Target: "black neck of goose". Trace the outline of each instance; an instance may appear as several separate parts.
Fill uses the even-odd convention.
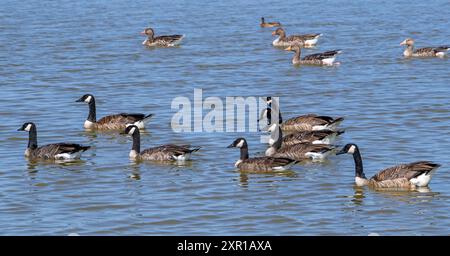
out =
[[[240,160],[245,160],[249,158],[248,149],[248,148],[247,144],[244,144],[240,149]]]
[[[140,153],[140,133],[138,129],[136,127],[136,129],[132,136],[133,139],[132,150],[137,151],[135,152]]]
[[[263,16],[261,19],[261,23],[264,24],[265,24],[265,20]]]
[[[272,122],[272,106],[270,102],[267,109],[267,123],[269,126]],[[282,118],[281,113],[282,112],[278,111],[278,114],[279,124],[283,123],[282,122]]]
[[[29,137],[28,148],[32,149],[36,149],[37,147],[37,131],[35,126],[33,124],[29,132]]]
[[[353,155],[354,160],[355,164],[355,176],[357,177],[366,179],[363,169],[363,167],[362,158],[359,150],[358,147],[355,146],[355,149]]]
[[[87,120],[94,123],[96,122],[96,109],[95,100],[93,97],[89,103],[88,102],[89,106],[89,114]]]
[[[295,56],[294,54],[293,60],[298,61],[302,60],[301,59],[301,49],[299,46],[295,51]]]

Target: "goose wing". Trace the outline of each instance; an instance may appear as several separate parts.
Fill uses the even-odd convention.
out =
[[[289,124],[302,123],[307,123],[313,125],[324,125],[329,123],[333,121],[334,120],[332,117],[326,116],[319,116],[315,114],[306,114],[308,115],[304,115],[296,117],[286,120],[285,124]]]
[[[158,154],[163,155],[178,156],[194,152],[199,150],[201,148],[199,147],[193,147],[189,145],[183,145],[165,144],[167,145],[163,145],[151,148],[146,149],[141,152],[142,155],[149,155]]]
[[[182,39],[183,37],[183,35],[165,35],[163,36],[159,36],[154,38],[155,42],[156,41],[164,42],[168,44],[173,43]]]
[[[249,158],[245,160],[244,160],[240,163],[239,168],[242,170],[273,170],[274,168],[281,167],[296,163],[297,161],[287,158],[269,157],[257,157],[253,158]]]
[[[151,115],[146,116],[145,114],[137,113],[121,113],[119,114],[109,115],[102,118],[97,121],[97,124],[101,125],[106,124],[112,123],[125,124],[135,123],[136,122],[144,119],[151,116]]]
[[[441,165],[426,161],[418,161],[420,162],[415,162],[407,164],[403,164],[388,168],[383,170],[379,172],[370,179],[380,182],[378,181],[383,181],[396,179],[405,178],[409,180],[418,176],[424,173],[427,173],[440,166]]]
[[[342,51],[339,50],[334,50],[330,51],[327,51],[322,53],[318,53],[305,56],[303,59],[304,60],[320,60],[332,58],[334,57]]]
[[[291,145],[300,143],[311,142],[318,140],[321,140],[335,133],[337,133],[331,130],[321,130],[317,131],[304,131],[292,133],[287,135],[283,137],[282,145]]]
[[[322,34],[318,33],[314,33],[316,34],[309,34],[295,35],[289,36],[296,40],[302,40],[300,41],[310,40],[314,39],[320,36]]]
[[[439,47],[426,47],[417,49],[413,52],[416,54],[425,56],[426,55],[434,55],[439,52],[445,52],[449,50],[450,48],[449,46],[441,46]]]
[[[69,143],[55,143],[53,144],[48,144],[37,148],[36,155],[40,157],[49,158],[51,158],[56,155],[61,154],[68,153],[66,154],[71,154],[88,150],[91,146],[83,146],[79,144]]]

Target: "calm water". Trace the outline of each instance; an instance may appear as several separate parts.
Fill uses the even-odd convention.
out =
[[[450,2],[446,0],[415,3],[408,1],[291,1],[274,4],[269,1],[228,1],[213,4],[208,1],[93,1],[61,1],[55,2],[2,0],[0,10],[0,221],[0,235],[66,235],[73,232],[84,235],[365,235],[374,232],[384,235],[448,235],[450,230],[450,181],[449,166],[450,126],[449,59],[403,60],[399,43],[409,36],[414,37],[418,46],[450,44],[448,22]],[[284,117],[310,113],[345,116],[346,134],[336,143],[356,142],[361,148],[367,175],[394,164],[419,160],[431,160],[442,164],[431,183],[429,192],[378,192],[353,187],[354,166],[350,156],[331,157],[327,163],[298,165],[290,172],[278,174],[245,174],[233,169],[240,152],[225,147],[239,136],[247,137],[252,155],[265,149],[258,133],[174,133],[169,124],[175,111],[170,108],[172,99],[179,96],[193,97],[194,88],[203,88],[205,97],[280,95]],[[187,166],[149,164],[134,164],[127,159],[132,139],[117,134],[84,132],[82,125],[87,115],[87,105],[73,102],[86,92],[97,96],[97,116],[126,111],[156,114],[141,141],[144,147],[170,142],[202,145],[202,149]],[[259,17],[283,22],[287,33],[324,33],[316,49],[308,49],[305,53],[342,48],[341,66],[328,68],[312,67],[294,68],[290,62],[292,54],[272,47],[271,29],[259,29]],[[26,121],[37,122],[39,143],[70,141],[91,145],[92,149],[84,154],[83,161],[70,164],[29,163],[22,157],[27,143],[27,134],[15,131]],[[181,47],[169,49],[147,49],[140,44],[145,39],[138,33],[150,24],[158,34],[180,33],[187,35]]]

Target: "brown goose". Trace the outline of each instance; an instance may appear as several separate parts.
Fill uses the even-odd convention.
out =
[[[265,22],[264,16],[263,18],[262,16],[260,26],[263,27],[277,27],[281,26],[281,23],[277,22]]]
[[[351,143],[344,146],[341,151],[338,152],[337,155],[348,153],[353,155],[355,166],[355,182],[357,186],[362,186],[366,185],[373,188],[409,188],[424,187],[428,185],[436,169],[440,167],[440,165],[429,161],[420,161],[407,164],[403,164],[388,168],[381,171],[369,179],[367,179],[364,173],[361,155],[358,146]]]
[[[281,157],[293,159],[299,161],[310,159],[315,160],[322,160],[326,158],[335,148],[335,147],[325,144],[314,144],[307,142],[289,145],[283,145],[282,132],[280,127],[277,123],[270,125],[269,131],[271,132],[270,147],[265,151],[266,156],[277,157]]]
[[[408,38],[399,44],[401,45],[405,45],[407,46],[403,53],[404,57],[444,57],[449,49],[450,51],[450,46],[431,47],[421,48],[414,50],[414,40],[410,38]]]
[[[185,161],[190,159],[191,153],[198,151],[201,147],[192,147],[189,145],[180,145],[168,144],[146,149],[141,152],[140,149],[140,133],[139,128],[135,125],[128,125],[125,130],[125,134],[131,135],[133,139],[132,149],[129,154],[130,159],[137,160],[167,161]]]
[[[283,132],[287,132],[292,133],[292,132],[309,131],[326,130],[330,130],[335,131],[340,123],[345,119],[343,117],[339,117],[335,118],[328,116],[321,116],[314,114],[308,114],[295,117],[289,119],[283,122],[280,111],[278,102],[270,96],[266,98],[267,107],[262,113],[262,117],[259,121],[263,119],[263,118],[267,118],[267,123],[268,125],[272,124],[272,120],[276,119],[273,114],[278,113],[278,122],[280,125]]]
[[[295,65],[310,65],[329,66],[333,65],[337,55],[339,54],[343,51],[339,50],[335,50],[312,54],[301,58],[301,49],[300,45],[292,45],[285,49],[287,51],[291,51],[295,52],[292,62]]]
[[[286,36],[286,33],[283,28],[277,28],[276,30],[272,32],[273,37],[274,36],[278,35],[279,37],[272,42],[273,46],[283,47],[300,44],[304,47],[310,47],[315,45],[322,34],[310,34],[296,35]]]
[[[84,128],[92,130],[96,129],[99,130],[121,130],[125,129],[127,124],[134,124],[141,129],[145,129],[145,124],[149,121],[153,114],[146,115],[139,113],[122,113],[111,115],[106,116],[96,121],[96,110],[95,99],[92,94],[85,94],[79,99],[75,102],[86,102],[89,106],[89,114],[87,119],[84,123]]]
[[[141,44],[151,47],[172,47],[177,45],[181,42],[184,37],[184,35],[166,35],[154,37],[154,30],[151,28],[147,28],[140,34],[146,35],[148,38]]]
[[[299,161],[294,160],[286,158],[270,157],[261,157],[249,158],[248,149],[248,144],[244,138],[237,138],[233,143],[228,146],[228,148],[240,148],[240,158],[235,164],[235,168],[236,166],[239,170],[248,171],[255,171],[264,172],[279,171],[288,170]]]
[[[65,160],[72,160],[81,158],[81,153],[89,149],[91,146],[83,146],[79,144],[69,143],[59,143],[49,144],[39,147],[37,143],[37,131],[36,126],[33,122],[28,122],[23,124],[21,128],[18,129],[18,131],[29,131],[29,140],[27,148],[25,152],[25,156],[32,159],[38,158],[42,159]]]

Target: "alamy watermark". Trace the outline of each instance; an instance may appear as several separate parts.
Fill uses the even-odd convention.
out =
[[[279,111],[271,111],[267,117],[267,109],[276,107],[278,110],[279,102],[277,97],[257,97],[253,96],[243,97],[239,96],[222,98],[218,97],[208,97],[203,99],[203,89],[194,89],[193,99],[186,97],[177,97],[171,101],[171,110],[178,110],[173,116],[171,120],[171,127],[174,132],[258,132],[266,129],[272,120],[278,120],[278,115]],[[267,140],[266,136],[262,136],[261,141]]]

